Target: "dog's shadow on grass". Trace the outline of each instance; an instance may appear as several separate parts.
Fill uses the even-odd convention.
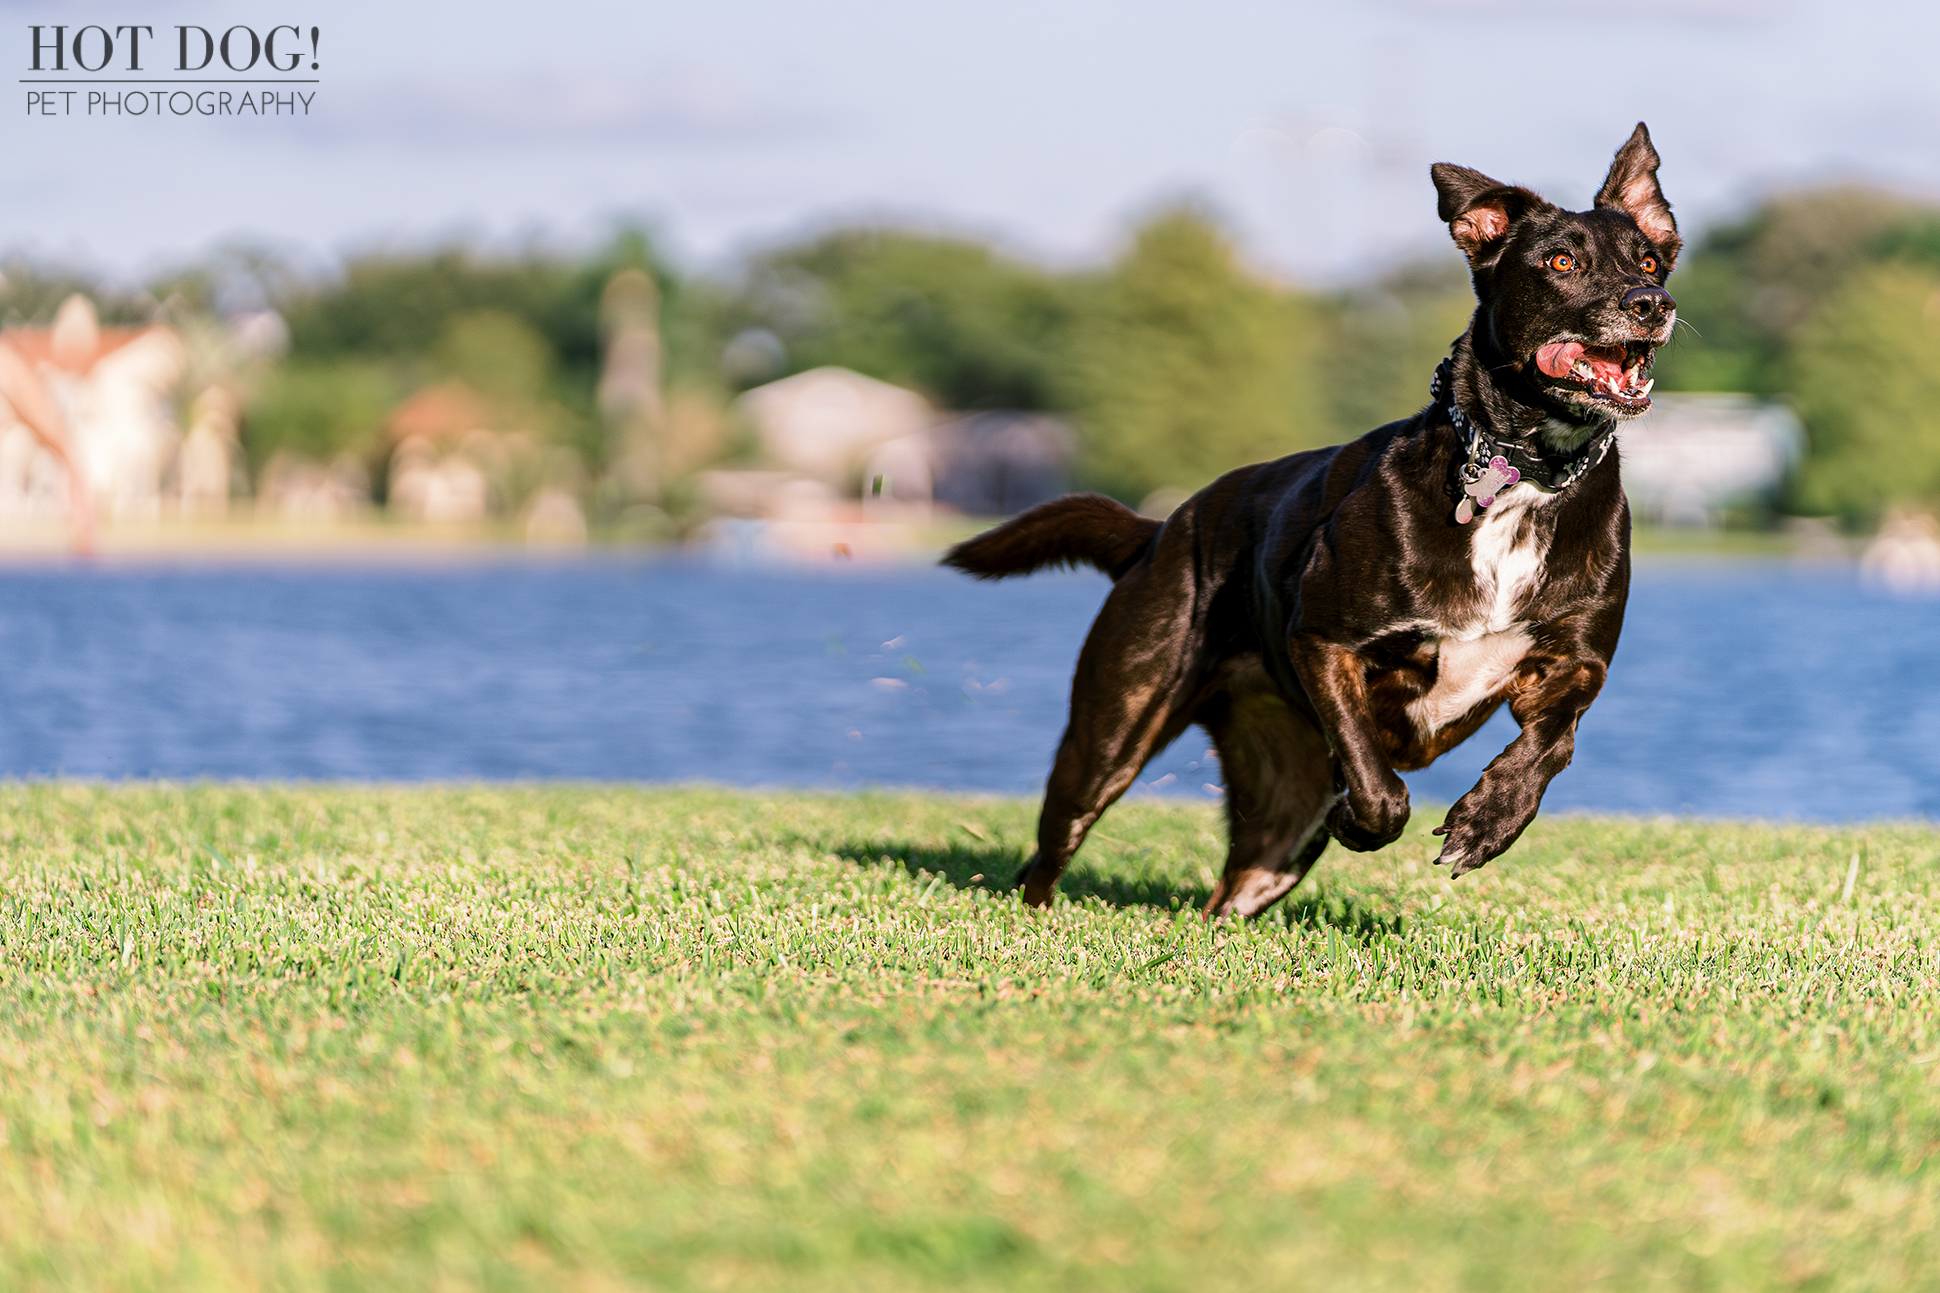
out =
[[[1025,857],[1017,848],[985,843],[953,843],[939,847],[891,840],[851,841],[820,845],[830,853],[861,866],[899,865],[912,876],[928,874],[957,889],[1009,893],[1015,890]],[[1062,878],[1059,891],[1076,903],[1092,897],[1113,909],[1202,910],[1212,894],[1208,886],[1190,882],[1171,884],[1157,878],[1111,874],[1108,861],[1075,864]],[[1312,890],[1297,891],[1260,917],[1267,923],[1318,931],[1332,929],[1363,942],[1403,932],[1402,916],[1372,909],[1356,900]]]
[[[881,866],[885,861],[903,867],[912,877],[925,872],[960,890],[982,889],[994,892],[1011,892],[1024,862],[1017,848],[989,843],[953,842],[946,845],[917,845],[900,840],[850,840],[818,845],[830,853],[861,866]]]
[[[1027,854],[1015,847],[984,843],[952,843],[941,847],[889,840],[839,842],[828,851],[861,865],[881,865],[886,858],[912,874],[940,875],[952,887],[1008,893],[1016,888]],[[1172,909],[1183,906],[1202,907],[1210,896],[1210,888],[1193,884],[1176,885],[1154,878],[1111,874],[1092,859],[1081,859],[1063,876],[1059,891],[1075,902],[1094,897],[1111,907]]]

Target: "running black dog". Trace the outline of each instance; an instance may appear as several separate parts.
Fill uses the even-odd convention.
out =
[[[1446,816],[1439,859],[1457,877],[1507,850],[1535,816],[1548,782],[1571,761],[1577,721],[1599,693],[1620,634],[1629,578],[1629,515],[1612,442],[1617,425],[1649,408],[1653,354],[1672,334],[1675,303],[1663,286],[1682,243],[1655,175],[1660,160],[1639,123],[1587,212],[1565,212],[1532,192],[1447,163],[1431,167],[1441,215],[1469,262],[1479,308],[1434,378],[1428,408],[1348,444],[1242,468],[1217,479],[1159,524],[1098,495],[1075,495],[1040,506],[948,552],[945,563],[986,579],[1087,562],[1115,579],[1077,662],[1070,713],[1040,813],[1038,852],[1020,876],[1025,902],[1043,907],[1097,817],[1131,786],[1148,759],[1196,722],[1209,730],[1225,771],[1231,851],[1206,913],[1256,915],[1296,886],[1332,838],[1360,852],[1398,839],[1410,814],[1407,789],[1395,771],[1420,769],[1473,733],[1505,699],[1521,731]]]

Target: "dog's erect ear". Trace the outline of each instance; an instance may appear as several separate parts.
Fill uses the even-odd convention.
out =
[[[1661,161],[1652,144],[1645,124],[1640,122],[1629,139],[1617,153],[1607,177],[1595,200],[1595,207],[1620,211],[1630,216],[1648,239],[1674,259],[1682,244],[1670,207],[1655,176]]]
[[[1438,216],[1449,224],[1452,238],[1474,266],[1487,259],[1498,248],[1516,220],[1531,209],[1549,205],[1527,188],[1503,184],[1477,171],[1445,162],[1431,165],[1431,176],[1438,193]]]

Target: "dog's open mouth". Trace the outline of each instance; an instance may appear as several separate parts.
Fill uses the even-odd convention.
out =
[[[1545,375],[1579,389],[1597,401],[1610,404],[1627,413],[1641,412],[1649,406],[1654,380],[1648,379],[1655,347],[1637,341],[1619,345],[1591,345],[1572,341],[1549,343],[1536,351],[1536,364]]]

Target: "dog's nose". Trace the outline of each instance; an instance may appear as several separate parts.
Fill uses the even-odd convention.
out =
[[[1622,308],[1634,316],[1647,327],[1660,326],[1667,315],[1676,309],[1676,303],[1667,291],[1660,286],[1650,285],[1631,288],[1623,297]]]

